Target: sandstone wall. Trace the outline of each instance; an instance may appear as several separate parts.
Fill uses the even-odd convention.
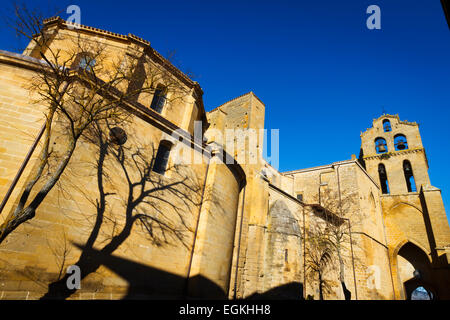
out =
[[[203,191],[207,159],[198,165],[182,164],[175,167],[171,157],[169,161],[169,170],[163,175],[152,172],[144,185],[140,174],[150,166],[161,139],[172,141],[175,146],[179,143],[169,135],[138,117],[134,117],[128,125],[122,125],[128,137],[126,144],[126,160],[122,165],[113,157],[113,153],[108,153],[102,166],[103,184],[99,186],[98,167],[99,148],[84,140],[80,140],[74,154],[59,183],[51,191],[37,211],[35,218],[17,228],[0,246],[1,258],[1,296],[5,299],[38,299],[48,291],[48,285],[63,277],[68,266],[79,262],[86,254],[86,242],[94,238],[91,255],[99,261],[98,266],[83,279],[81,289],[70,298],[97,299],[148,296],[182,296],[192,254],[193,237],[200,206],[200,197]],[[0,108],[2,108],[0,150],[1,194],[5,193],[17,171],[42,123],[43,108],[32,104],[32,99],[25,87],[33,76],[32,72],[5,64],[0,64],[2,96]],[[37,165],[36,158],[40,150],[40,145],[36,150],[2,214],[2,218],[10,213],[32,171]],[[102,193],[107,193],[105,210],[100,213],[98,207]],[[132,156],[137,150],[141,152],[137,162],[132,161]],[[63,135],[57,134],[55,142],[63,142]],[[135,184],[131,194],[128,179]],[[139,196],[147,192],[147,203]]]

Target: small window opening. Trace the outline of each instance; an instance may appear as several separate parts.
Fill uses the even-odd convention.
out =
[[[297,194],[297,200],[301,201],[302,203],[303,201],[303,194]]]
[[[285,256],[284,259],[285,257],[285,262],[288,262],[288,249],[285,249]]]
[[[159,85],[158,86],[155,90],[155,91],[151,104],[150,108],[156,111],[156,112],[161,113],[166,101],[166,90],[163,86]]]
[[[384,119],[386,120],[383,120],[383,124],[384,132],[388,132],[392,131],[390,121],[388,119]]]
[[[170,153],[171,146],[172,146],[170,142],[164,140],[160,143],[156,156],[152,170],[155,172],[163,175],[167,169],[167,166]]]
[[[93,68],[96,64],[96,60],[93,56],[93,55],[88,52],[83,52],[78,54],[75,63],[76,68],[80,68],[86,71],[93,71]]]

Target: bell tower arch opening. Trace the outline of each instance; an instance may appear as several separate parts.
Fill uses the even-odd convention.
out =
[[[394,143],[395,149],[396,151],[407,150],[408,148],[407,140],[405,135],[401,134],[398,134],[394,136]]]
[[[409,160],[404,160],[403,163],[403,169],[407,187],[408,192],[417,192],[416,184],[414,178],[413,172],[411,164]]]
[[[375,139],[375,147],[376,151],[378,154],[382,153],[386,153],[388,150],[386,140],[383,138],[379,137]]]
[[[425,252],[416,245],[411,242],[406,242],[400,249],[397,254],[398,278],[400,286],[402,289],[402,295],[405,300],[423,300],[427,298],[427,300],[436,299],[437,297],[434,287],[430,260]]]
[[[383,122],[383,128],[384,132],[391,132],[392,130],[390,121],[388,119],[384,119]]]
[[[388,194],[390,193],[386,169],[383,163],[380,163],[378,167],[378,171],[379,175],[380,183],[383,195],[384,194]]]

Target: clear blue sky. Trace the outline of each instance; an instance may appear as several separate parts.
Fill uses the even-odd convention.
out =
[[[442,189],[448,218],[450,214],[449,126],[450,122],[450,34],[439,0],[382,0],[263,1],[178,1],[86,1],[72,0],[58,2],[57,7],[64,9],[71,3],[81,7],[81,23],[123,34],[132,33],[149,40],[154,48],[163,54],[176,49],[178,61],[182,68],[194,72],[204,91],[205,106],[208,110],[251,90],[266,104],[266,128],[280,129],[280,170],[284,171],[320,165],[351,158],[351,154],[359,154],[361,132],[372,125],[372,119],[381,115],[383,106],[387,113],[400,115],[401,120],[418,121],[430,166],[429,174],[433,185]],[[381,30],[370,31],[366,27],[366,8],[373,3],[381,8]],[[17,50],[17,42],[10,31],[2,30],[0,49]],[[43,10],[55,1],[23,1],[35,6],[40,4]]]

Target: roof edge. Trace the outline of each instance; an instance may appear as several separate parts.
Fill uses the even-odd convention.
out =
[[[44,29],[56,25],[64,28],[75,27],[76,29],[121,40],[137,43],[142,46],[154,57],[158,59],[186,84],[192,88],[193,88],[199,100],[201,109],[203,109],[203,113],[206,113],[204,106],[202,97],[204,93],[199,83],[190,78],[182,71],[175,66],[155,49],[151,45],[150,41],[144,39],[133,34],[124,35],[112,32],[102,29],[80,24],[78,24],[66,21],[57,15],[43,20]]]
[[[229,103],[242,98],[246,96],[251,95],[256,98],[259,102],[265,106],[265,105],[261,100],[259,97],[257,97],[253,91],[248,91],[250,92],[245,93],[234,98],[230,100],[229,100],[215,108],[207,112],[209,113],[214,112],[218,110],[225,105]]]

